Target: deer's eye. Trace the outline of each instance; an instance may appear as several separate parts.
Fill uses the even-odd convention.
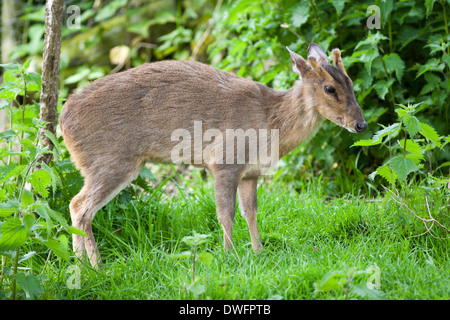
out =
[[[324,87],[324,90],[328,93],[332,94],[336,93],[336,91],[334,87],[330,86],[329,87],[328,85]]]

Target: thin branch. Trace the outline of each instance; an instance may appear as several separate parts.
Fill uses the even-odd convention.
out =
[[[406,210],[413,214],[416,218],[422,221],[426,229],[426,231],[420,234],[411,236],[412,237],[416,237],[421,236],[428,233],[434,238],[443,240],[448,239],[450,239],[450,237],[444,238],[437,237],[431,233],[431,230],[435,223],[436,224],[445,230],[450,233],[450,229],[449,229],[444,226],[438,221],[432,217],[428,202],[427,197],[425,197],[425,200],[429,217],[431,217],[429,219],[423,218],[419,216],[412,210],[402,201],[401,201],[400,197],[391,190],[389,188],[382,186],[393,195],[393,200],[397,203],[406,208]],[[429,228],[428,225],[429,222],[431,222],[431,226]]]

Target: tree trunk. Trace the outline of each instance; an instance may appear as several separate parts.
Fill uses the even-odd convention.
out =
[[[63,22],[63,0],[47,0],[45,7],[45,35],[43,53],[42,78],[42,88],[40,98],[40,119],[49,123],[46,127],[40,130],[42,146],[46,146],[52,151],[54,146],[52,142],[45,134],[45,129],[56,135],[56,130],[58,114],[57,107],[59,88],[59,67],[61,44],[61,37]],[[38,164],[44,162],[47,164],[52,160],[52,154],[45,154],[38,160]]]

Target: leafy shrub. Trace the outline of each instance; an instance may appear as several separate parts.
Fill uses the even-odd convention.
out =
[[[219,67],[228,70],[235,70],[239,76],[250,76],[254,79],[276,88],[289,88],[297,78],[291,71],[289,56],[285,45],[304,56],[309,43],[316,42],[327,51],[339,46],[348,73],[353,80],[355,93],[370,129],[362,135],[352,135],[328,121],[313,139],[283,159],[288,169],[279,175],[285,179],[304,180],[303,176],[324,175],[322,182],[336,192],[348,192],[355,188],[367,190],[372,186],[365,178],[385,161],[387,153],[372,149],[348,148],[357,140],[368,138],[379,130],[379,124],[387,127],[393,123],[398,105],[420,104],[417,110],[421,123],[428,123],[438,132],[447,136],[449,132],[448,108],[450,101],[450,38],[447,14],[450,10],[449,1],[402,2],[380,1],[282,1],[269,0],[262,2],[241,0],[230,2],[221,19],[217,20],[213,32],[217,40],[208,48],[212,61],[220,60]],[[366,9],[374,4],[380,7],[381,28],[369,30],[365,24],[372,13]],[[435,149],[431,158],[433,169],[450,159],[448,148]],[[447,175],[446,168],[440,168],[435,174]],[[351,183],[345,180],[344,176],[351,177]],[[334,183],[339,179],[340,188]],[[291,169],[297,169],[293,175]],[[424,166],[422,170],[430,170]]]

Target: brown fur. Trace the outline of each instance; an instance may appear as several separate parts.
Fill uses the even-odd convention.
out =
[[[178,142],[170,140],[172,132],[177,129],[185,129],[193,133],[193,121],[202,121],[203,130],[216,129],[223,133],[228,129],[279,129],[279,156],[282,157],[314,134],[326,118],[340,125],[352,130],[356,123],[363,121],[362,114],[355,100],[351,81],[346,74],[338,51],[334,50],[332,54],[336,66],[331,66],[319,47],[311,45],[307,53],[312,56],[306,60],[291,51],[294,69],[302,77],[289,91],[276,91],[256,82],[236,76],[201,63],[185,61],[165,61],[148,64],[100,79],[89,85],[80,93],[72,95],[65,104],[60,115],[60,127],[67,147],[76,165],[85,179],[85,185],[69,206],[73,225],[87,233],[87,239],[74,234],[73,241],[74,250],[79,257],[86,251],[93,267],[101,262],[91,226],[95,213],[138,175],[145,161],[171,162],[171,152]],[[252,165],[247,161],[243,164],[218,164],[218,159],[225,156],[216,150],[207,154],[217,162],[209,164],[204,161],[195,165],[208,168],[213,174],[215,181],[215,196],[218,218],[224,230],[224,245],[227,250],[232,245],[232,230],[237,192],[242,214],[247,218],[253,249],[257,252],[261,252],[261,243],[256,220],[257,202],[256,197],[257,179],[260,174],[259,165]],[[336,90],[336,96],[324,92],[323,85],[332,85]],[[196,155],[193,151],[191,158],[193,164]]]

